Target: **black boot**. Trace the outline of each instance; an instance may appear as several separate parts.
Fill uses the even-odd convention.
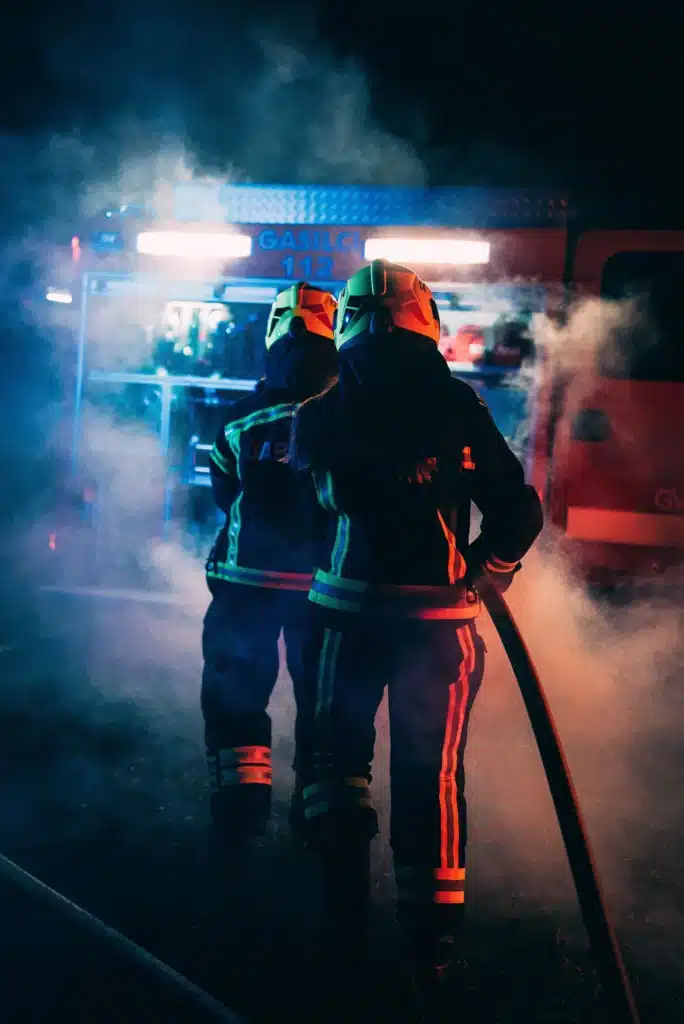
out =
[[[318,849],[323,885],[323,910],[318,938],[319,986],[321,994],[327,989],[323,1018],[336,1024],[363,1024],[370,1021],[369,994],[369,921],[370,899],[370,846],[366,839],[355,842],[336,843],[326,850]]]
[[[449,1018],[449,983],[452,976],[457,943],[462,926],[462,909],[449,907],[420,905],[411,907],[400,907],[398,916],[400,925],[404,933],[417,1015],[422,1024],[439,1024]]]
[[[207,754],[210,791],[210,813],[212,825],[212,842],[219,850],[242,846],[266,833],[270,816],[271,800],[270,767],[264,771],[267,782],[242,782],[236,769],[225,769],[236,759],[233,750],[227,749]]]
[[[416,1015],[421,1024],[441,1024],[449,1017],[448,995],[446,991],[449,974],[453,959],[454,941],[451,935],[422,942],[410,941],[408,953]]]

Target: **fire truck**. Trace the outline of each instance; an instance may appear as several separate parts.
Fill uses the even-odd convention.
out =
[[[56,267],[45,296],[50,306],[72,325],[74,357],[70,439],[70,484],[47,537],[56,576],[87,582],[135,579],[137,555],[151,538],[174,536],[197,552],[205,549],[218,524],[209,486],[208,455],[227,404],[254,387],[262,369],[266,317],[277,292],[294,280],[308,279],[338,293],[347,278],[366,261],[381,255],[413,265],[432,285],[444,324],[453,331],[474,318],[488,323],[487,359],[454,358],[451,371],[471,376],[476,388],[493,396],[492,409],[507,437],[522,445],[528,395],[514,367],[497,366],[496,349],[502,324],[527,323],[547,308],[549,295],[562,279],[566,208],[564,197],[551,194],[453,189],[331,188],[182,185],[166,191],[164,198],[113,208],[75,230],[62,265]]]
[[[208,455],[227,403],[253,387],[261,372],[266,317],[276,293],[293,280],[310,280],[338,293],[347,278],[365,262],[380,256],[412,266],[433,288],[443,326],[440,347],[454,374],[468,379],[484,396],[500,428],[525,463],[528,476],[543,497],[549,522],[574,564],[583,574],[639,571],[676,560],[684,545],[684,479],[662,437],[683,437],[678,386],[684,378],[667,360],[608,374],[603,352],[582,363],[560,359],[542,336],[555,322],[559,345],[586,351],[578,305],[592,295],[610,301],[628,299],[636,286],[647,289],[678,274],[684,254],[684,234],[578,230],[566,195],[541,190],[373,188],[182,184],[165,191],[165,199],[112,208],[74,233],[68,255],[45,298],[69,309],[74,341],[70,508],[80,509],[74,536],[89,522],[88,557],[64,556],[71,571],[100,578],[124,552],[139,548],[147,536],[176,536],[201,551],[218,526],[209,488]],[[64,530],[55,526],[49,539],[54,551],[64,550]],[[640,435],[631,449],[623,443],[629,423]],[[130,580],[131,565],[119,569]]]
[[[651,580],[684,563],[684,461],[681,456],[684,422],[684,231],[609,230],[576,232],[569,247],[566,305],[562,324],[553,343],[543,349],[536,382],[528,464],[529,477],[544,500],[548,520],[571,567],[582,580],[602,589]]]

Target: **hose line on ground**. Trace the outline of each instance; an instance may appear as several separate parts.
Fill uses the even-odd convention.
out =
[[[183,996],[188,1006],[194,1006],[198,1021],[202,1020],[213,1021],[217,1024],[245,1024],[241,1019],[220,1002],[184,976],[116,930],[29,873],[0,853],[0,874],[32,896],[42,901],[68,917],[78,925],[85,927],[91,934],[102,940],[119,953],[146,970],[169,989],[173,989],[177,995]]]
[[[527,647],[505,600],[487,577],[481,576],[477,581],[477,588],[500,638],[518,683],[540,754],[567,854],[584,923],[597,966],[612,1024],[639,1024],[638,1012],[615,933],[611,923],[577,796],[555,723],[540,680]]]

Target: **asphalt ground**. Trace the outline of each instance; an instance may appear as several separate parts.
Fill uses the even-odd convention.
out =
[[[0,638],[0,852],[168,963],[250,1022],[325,1021],[318,989],[316,923],[321,894],[315,864],[289,835],[286,819],[292,776],[292,704],[286,672],[282,671],[273,700],[275,788],[271,830],[246,863],[218,875],[207,853],[208,824],[199,703],[201,602],[193,595],[192,608],[121,596],[102,597],[32,592],[4,585]],[[606,1017],[545,782],[510,671],[490,627],[482,622],[489,653],[486,680],[474,711],[468,757],[469,847],[469,915],[448,997],[453,1020],[494,1024],[606,1021]],[[644,1022],[684,1020],[681,867],[684,831],[678,809],[682,762],[681,733],[668,727],[681,710],[678,652],[665,649],[655,692],[664,711],[639,734],[639,715],[626,718],[629,728],[612,729],[613,690],[594,702],[550,687],[601,868],[601,872]],[[1,877],[3,916],[0,998],[6,1023],[66,1019],[73,1021],[204,1020],[192,1007],[173,1005],[146,974],[100,948],[99,942]],[[378,716],[379,736],[373,789],[383,833],[373,844],[373,1007],[378,1023],[412,1021],[407,976],[393,915],[394,888],[387,839],[388,810],[387,735],[384,706]],[[559,637],[539,667],[548,680],[565,664],[573,639]],[[521,588],[510,599],[524,627],[537,608]]]

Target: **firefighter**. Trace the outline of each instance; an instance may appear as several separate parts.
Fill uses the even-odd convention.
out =
[[[212,599],[205,617],[202,641],[204,664],[201,691],[214,837],[221,843],[242,842],[264,833],[269,818],[271,795],[271,720],[266,710],[279,673],[278,638],[283,629],[297,708],[296,734],[300,751],[306,748],[305,721],[310,715],[300,699],[302,626],[315,555],[311,544],[316,531],[311,514],[317,510],[315,491],[310,497],[287,465],[291,420],[299,403],[323,390],[335,378],[337,357],[333,336],[334,296],[301,281],[280,292],[271,308],[266,332],[265,375],[252,394],[234,403],[211,452],[210,467],[214,499],[227,518],[207,559],[206,576]]]
[[[335,336],[339,357],[338,380],[328,391],[301,405],[293,421],[292,465],[315,481],[319,502],[330,518],[326,562],[314,572],[304,667],[317,686],[314,757],[305,767],[304,810],[308,842],[318,851],[330,885],[328,909],[340,949],[355,949],[362,958],[366,937],[369,847],[378,827],[369,792],[376,712],[388,685],[390,730],[391,840],[398,894],[397,915],[409,944],[415,975],[435,986],[450,960],[465,901],[466,803],[464,793],[464,756],[470,716],[484,671],[485,647],[475,625],[482,606],[473,581],[486,570],[504,591],[542,528],[541,504],[479,395],[453,376],[438,349],[440,324],[437,306],[427,285],[407,268],[376,260],[349,279],[339,298]],[[480,535],[469,545],[471,501],[482,514]]]

